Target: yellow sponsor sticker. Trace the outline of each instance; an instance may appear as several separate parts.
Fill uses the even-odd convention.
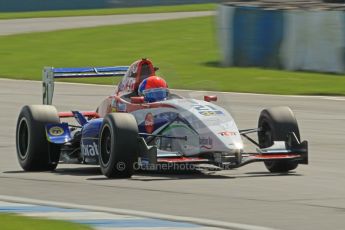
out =
[[[216,113],[212,111],[204,111],[199,113],[202,115],[207,116],[211,116],[216,115]]]
[[[64,133],[64,129],[58,126],[55,126],[51,127],[48,131],[50,135],[55,136],[59,136],[63,134]]]

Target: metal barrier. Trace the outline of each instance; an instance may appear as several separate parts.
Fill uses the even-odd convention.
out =
[[[220,44],[222,52],[222,64],[225,66],[251,66],[281,68],[291,70],[299,70],[323,72],[345,73],[345,12],[339,8],[333,8],[325,10],[325,8],[310,8],[306,9],[296,8],[278,8],[272,7],[254,6],[246,4],[240,5],[228,5],[224,4],[219,6],[218,11],[218,32]]]

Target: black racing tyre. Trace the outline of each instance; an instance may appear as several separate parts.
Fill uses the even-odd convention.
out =
[[[300,140],[300,135],[298,126],[297,121],[292,111],[289,107],[273,107],[275,108],[265,109],[261,112],[258,123],[258,127],[262,129],[258,134],[258,138],[260,147],[263,148],[270,147],[273,143],[273,141],[286,141],[289,133],[294,132],[298,140]],[[292,161],[283,160],[279,161],[266,161],[264,162],[267,169],[271,172],[279,172],[283,173],[297,168],[298,163]]]
[[[57,166],[60,155],[60,146],[48,142],[46,136],[45,125],[49,123],[61,123],[56,109],[54,106],[46,105],[27,105],[22,108],[17,121],[16,132],[16,142],[17,156],[20,166],[26,171],[47,171],[54,170]]]
[[[102,173],[109,178],[130,178],[134,172],[134,165],[138,158],[138,128],[136,120],[132,114],[122,113],[110,113],[105,116],[100,130],[99,139],[99,162]]]

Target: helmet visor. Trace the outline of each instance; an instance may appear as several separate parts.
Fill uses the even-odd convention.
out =
[[[169,93],[168,89],[164,88],[156,88],[154,89],[148,89],[143,91],[143,96],[144,94],[145,101],[149,102],[153,102],[162,101],[167,99]]]

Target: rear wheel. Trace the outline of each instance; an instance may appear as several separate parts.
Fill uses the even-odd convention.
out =
[[[100,130],[99,141],[99,161],[102,173],[109,178],[128,178],[132,176],[134,171],[134,165],[138,157],[138,130],[137,123],[133,115],[124,113],[111,113],[106,115]]]
[[[24,106],[21,111],[18,118],[16,132],[16,142],[17,156],[19,163],[24,170],[29,171],[45,171],[54,170],[57,166],[60,155],[60,146],[48,142],[46,136],[45,125],[48,124],[61,123],[55,107],[47,105],[31,105],[29,106]]]
[[[274,141],[286,141],[289,133],[294,132],[298,140],[300,140],[300,135],[298,125],[295,117],[292,111],[289,107],[273,107],[275,108],[265,109],[261,112],[259,119],[258,126],[261,130],[258,134],[259,143],[261,148],[266,148],[272,146]],[[271,172],[287,172],[296,169],[299,163],[292,161],[282,160],[280,161],[266,161],[264,162],[267,169]]]

